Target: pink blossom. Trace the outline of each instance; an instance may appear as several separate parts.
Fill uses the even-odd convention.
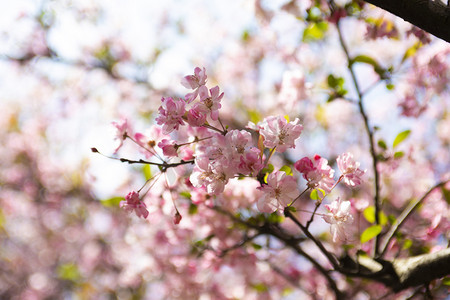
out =
[[[194,90],[194,92],[186,94],[185,97],[187,103],[191,103],[198,96],[199,90],[200,88],[205,86],[207,77],[205,68],[201,69],[197,66],[194,70],[194,75],[190,75],[186,76],[182,79],[181,84],[186,88]]]
[[[252,139],[251,135],[248,131],[242,130],[231,130],[226,134],[225,138],[228,145],[232,148],[235,153],[239,155],[243,155],[244,154],[246,149],[249,145]]]
[[[295,142],[299,137],[302,131],[303,127],[299,122],[299,119],[297,118],[292,122],[288,123],[286,119],[281,116],[276,117],[270,116],[272,117],[265,118],[260,127],[260,133],[264,138],[264,146],[271,148],[276,147],[277,152],[283,152],[287,150],[287,148],[295,148]]]
[[[401,114],[407,117],[419,117],[427,108],[427,101],[423,102],[425,103],[420,103],[417,98],[418,97],[411,92],[408,92],[398,104],[401,110]]]
[[[407,36],[413,35],[417,38],[424,44],[429,44],[431,41],[430,35],[428,33],[421,29],[413,25],[410,30],[409,29],[406,33]]]
[[[115,150],[114,153],[117,153],[119,149],[123,146],[123,143],[127,136],[130,131],[131,131],[127,121],[127,119],[122,119],[118,122],[112,122],[112,124],[116,129],[116,135],[115,139],[117,139],[121,142]]]
[[[261,156],[260,150],[256,148],[253,147],[248,150],[247,150],[243,156],[240,156],[240,161],[238,166],[239,168],[239,172],[245,175],[252,175],[250,174],[256,175],[259,171],[263,169],[264,165]]]
[[[358,212],[362,212],[370,205],[370,201],[366,198],[360,198],[358,199],[352,198],[348,200],[351,202],[353,208]]]
[[[181,159],[186,161],[195,159],[194,158],[194,150],[192,148],[188,147],[182,147],[180,150],[180,155]]]
[[[139,132],[135,133],[133,137],[135,142],[141,147],[141,152],[145,155],[147,159],[151,158],[155,153],[153,148],[157,145],[158,141],[165,139],[170,139],[169,135],[163,134],[162,127],[156,126],[151,126],[149,130],[144,134]]]
[[[132,191],[125,198],[126,200],[120,202],[119,206],[128,212],[132,212],[134,210],[137,216],[140,217],[147,218],[149,214],[149,213],[144,202],[140,201],[139,194],[138,192]]]
[[[187,117],[187,121],[189,125],[196,127],[202,126],[205,124],[208,111],[208,110],[205,106],[200,103],[195,103],[195,104],[188,112]]]
[[[181,100],[175,100],[170,97],[167,98],[163,97],[161,101],[162,101],[163,105],[159,107],[159,115],[156,119],[158,125],[163,125],[163,132],[167,134],[179,128],[179,125],[184,125],[183,117],[185,113],[185,102]]]
[[[342,176],[345,184],[351,187],[358,185],[360,185],[362,181],[361,177],[365,174],[366,170],[359,169],[360,163],[354,161],[352,153],[344,153],[337,158],[337,163],[339,168],[342,173]]]
[[[342,241],[346,241],[347,237],[346,230],[347,226],[353,223],[353,217],[350,212],[351,205],[350,201],[341,201],[339,197],[329,205],[324,205],[330,212],[322,217],[327,223],[331,224],[330,230],[332,234],[333,238],[333,242],[336,242],[338,239]]]
[[[215,86],[208,91],[206,88],[201,88],[199,89],[200,101],[199,103],[202,108],[202,110],[205,110],[209,112],[212,120],[217,120],[221,106],[220,102],[223,97],[224,93],[220,93],[220,90],[218,86]]]
[[[268,175],[266,184],[259,188],[257,188],[263,192],[263,196],[258,200],[257,205],[258,209],[263,212],[271,213],[278,209],[282,209],[295,199],[298,195],[297,184],[295,179],[291,176],[286,175],[286,173],[282,171],[277,171]]]
[[[313,189],[318,188],[323,189],[326,193],[330,193],[332,188],[334,184],[334,170],[328,165],[328,161],[320,156],[319,155],[315,155],[312,160],[307,157],[302,158],[295,163],[294,166],[303,176],[308,182],[308,187]]]
[[[227,168],[227,164],[217,163],[210,163],[209,157],[200,157],[195,160],[195,166],[192,173],[190,177],[191,184],[195,187],[206,187],[208,193],[211,194],[217,195],[223,192],[225,186],[229,179],[233,174]]]
[[[398,37],[399,34],[397,29],[394,24],[390,21],[386,20],[384,20],[380,23],[376,24],[367,24],[367,29],[365,37],[370,40],[371,40],[384,37],[393,38]]]
[[[175,141],[167,139],[163,139],[162,141],[158,143],[158,147],[162,149],[165,156],[171,157],[175,157],[179,154],[177,154],[178,146]]]

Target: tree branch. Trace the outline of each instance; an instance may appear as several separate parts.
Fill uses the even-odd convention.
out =
[[[412,287],[425,285],[433,280],[438,279],[450,274],[450,247],[436,252],[406,258],[396,259],[392,261],[376,260],[369,257],[362,257],[358,258],[358,266],[363,269],[356,272],[343,273],[351,277],[359,277],[371,279],[382,283],[396,292]]]
[[[435,279],[443,277],[450,274],[450,248],[446,248],[446,249],[436,252],[403,259],[398,259],[393,261],[393,267],[399,279],[398,283],[392,287],[395,291],[399,291],[409,287],[418,286],[422,284],[426,284]]]
[[[380,256],[383,256],[387,250],[390,242],[400,227],[411,214],[429,195],[433,191],[437,188],[444,186],[448,181],[444,181],[437,184],[427,191],[421,198],[411,202],[409,204],[394,223],[387,234],[382,244],[381,249]]]
[[[352,81],[358,96],[358,105],[359,111],[363,119],[364,123],[365,130],[369,139],[370,151],[372,158],[373,165],[372,166],[374,174],[374,179],[375,183],[374,188],[374,196],[375,218],[375,222],[378,226],[380,223],[380,213],[381,209],[380,192],[380,175],[378,171],[378,158],[375,147],[375,142],[374,133],[372,128],[369,123],[369,119],[364,107],[363,102],[364,95],[359,86],[356,74],[353,68],[352,59],[345,43],[339,21],[336,21],[336,28],[338,33],[339,41],[347,59],[348,63],[348,69],[351,75]],[[379,235],[375,236],[374,254],[378,256],[379,244]],[[331,1],[331,5],[335,5],[333,1]]]
[[[450,6],[447,6],[439,0],[431,1],[433,0],[365,0],[365,1],[385,10],[436,36],[450,43]]]

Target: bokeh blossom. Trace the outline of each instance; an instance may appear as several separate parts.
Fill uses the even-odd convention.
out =
[[[347,239],[348,226],[353,223],[353,217],[350,212],[351,205],[350,201],[342,201],[339,197],[330,204],[332,205],[324,205],[330,212],[323,216],[323,218],[327,223],[331,224],[330,230],[333,237],[333,242],[337,242],[339,240],[346,241]]]
[[[149,214],[146,204],[142,201],[140,200],[138,192],[133,191],[129,193],[128,193],[126,197],[124,198],[127,200],[120,202],[120,207],[124,209],[125,211],[130,212],[134,211],[138,217],[140,217],[147,218]]]
[[[366,170],[361,170],[359,167],[361,163],[354,161],[353,154],[349,153],[345,153],[341,155],[336,159],[339,168],[342,174],[344,183],[349,186],[352,187],[359,185],[363,182],[361,177],[365,174]]]

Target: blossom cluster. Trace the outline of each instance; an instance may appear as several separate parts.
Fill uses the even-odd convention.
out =
[[[256,202],[257,209],[262,213],[282,212],[284,208],[293,204],[300,196],[296,176],[285,169],[275,171],[267,167],[272,156],[276,153],[283,153],[295,147],[303,129],[298,118],[292,121],[286,116],[268,116],[256,124],[249,122],[245,130],[224,128],[219,116],[223,94],[217,85],[209,90],[206,86],[207,80],[206,70],[196,67],[193,75],[185,76],[181,82],[184,87],[193,90],[182,98],[163,97],[156,122],[163,128],[152,132],[153,139],[147,138],[143,134],[137,133],[133,135],[126,121],[113,124],[117,129],[117,137],[122,145],[124,139],[134,137],[133,141],[152,154],[156,154],[156,145],[165,157],[178,157],[182,165],[187,162],[195,164],[188,178],[188,183],[192,190],[191,199],[194,204],[206,203],[207,198],[220,197],[231,178],[255,178],[260,184],[256,189],[262,194]],[[360,163],[355,161],[351,153],[345,153],[336,158],[337,165],[342,175],[335,182],[333,170],[326,159],[317,154],[312,157],[303,157],[294,163],[294,167],[306,181],[307,189],[321,191],[320,204],[323,199],[341,181],[349,187],[360,185],[365,172],[359,168]],[[354,219],[350,214],[350,202],[338,199],[325,207],[330,212],[323,215],[324,220],[331,224],[333,239],[346,240],[345,228]],[[145,203],[139,198],[139,193],[133,191],[127,195],[126,200],[119,205],[127,211],[134,211],[140,217],[147,218],[148,214]],[[176,132],[178,140],[182,136],[189,136],[194,141],[181,143],[171,138],[171,134]],[[182,216],[176,208],[174,222],[178,225]],[[166,166],[170,165],[159,156]],[[187,129],[181,133],[181,128]]]

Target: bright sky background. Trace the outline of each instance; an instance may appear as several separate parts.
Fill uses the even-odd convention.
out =
[[[42,4],[54,14],[44,15],[44,20],[55,19],[48,37],[49,44],[66,60],[86,60],[86,49],[96,49],[107,39],[111,39],[131,50],[131,56],[137,60],[147,60],[159,49],[164,50],[155,65],[141,72],[148,75],[149,82],[157,88],[163,89],[167,88],[181,94],[186,91],[179,83],[180,77],[191,73],[194,66],[211,65],[225,51],[233,51],[245,30],[251,32],[260,26],[255,17],[254,1],[242,0],[225,1],[221,0],[193,0],[189,1],[173,0],[135,0],[126,2],[119,0],[66,0],[52,1],[16,0],[4,5],[0,13],[0,55],[20,55],[28,41],[32,39],[33,23],[25,15],[35,15]],[[33,75],[27,76],[4,61],[0,61],[0,108],[15,107],[21,110],[22,118],[32,117],[38,112],[56,120],[49,125],[47,133],[56,161],[68,166],[77,167],[81,159],[90,158],[90,173],[97,178],[96,187],[101,197],[114,195],[112,187],[119,186],[129,167],[91,154],[89,149],[94,146],[106,151],[114,149],[113,130],[110,123],[122,116],[133,116],[139,108],[121,98],[117,87],[112,85],[102,72],[91,72],[87,77],[85,71],[46,61],[36,61],[36,65],[48,78],[48,86],[42,86]],[[395,128],[389,127],[382,128],[384,136],[392,140],[398,132],[412,125],[408,120],[396,120],[397,111],[392,109],[393,95],[387,95],[381,85],[367,100],[367,110],[373,112],[374,123],[379,125],[396,119]],[[270,25],[279,38],[280,45],[288,49],[296,44],[304,26],[286,13],[274,17]],[[267,59],[261,67],[262,75],[261,86],[265,86],[281,80],[284,70],[275,57]],[[380,46],[364,49],[381,58],[390,56],[398,50],[394,47],[384,48],[382,41]],[[329,56],[321,57],[331,70],[343,57],[336,51],[327,51]],[[349,24],[346,29],[350,46],[353,41],[352,32],[359,33],[362,29]],[[362,87],[369,85],[374,78],[369,71],[360,77]],[[85,88],[89,99],[73,99],[69,96],[78,94],[81,88]],[[266,7],[276,8],[288,1],[262,1]],[[142,103],[157,108],[159,99],[141,99]],[[310,151],[317,151],[326,146],[326,140],[317,139],[316,147]],[[146,94],[136,89],[131,93],[136,97]],[[123,71],[129,69],[130,74],[136,70],[124,64]],[[305,52],[314,52],[314,46],[304,48]],[[138,123],[139,129],[143,130],[147,124]],[[68,116],[64,118],[55,117],[65,112]],[[273,101],[273,96],[269,95],[264,101]],[[65,89],[52,89],[59,86]],[[368,66],[357,66],[362,69]],[[73,8],[79,8],[77,13]]]

